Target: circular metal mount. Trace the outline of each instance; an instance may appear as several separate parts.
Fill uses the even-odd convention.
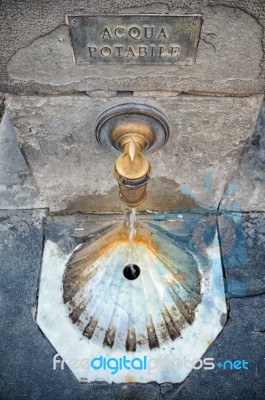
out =
[[[146,153],[151,153],[156,151],[162,147],[167,142],[169,135],[170,126],[167,116],[159,110],[152,106],[136,102],[131,102],[129,103],[124,103],[113,106],[107,109],[102,113],[101,113],[97,119],[95,127],[96,137],[99,144],[109,151],[117,153],[122,150],[119,145],[119,142],[113,139],[112,132],[120,125],[126,123],[141,123],[149,126],[153,133],[153,137],[152,140],[148,140],[143,150]]]

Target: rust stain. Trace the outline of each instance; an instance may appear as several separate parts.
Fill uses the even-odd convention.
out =
[[[105,337],[103,342],[103,346],[108,346],[106,347],[112,348],[114,344],[115,339],[116,329],[114,326],[108,326],[110,327],[106,330]]]
[[[180,334],[180,332],[179,327],[178,327],[175,325],[171,315],[170,314],[166,309],[165,311],[161,313],[165,322],[166,327],[169,335],[172,341],[174,341]]]
[[[129,376],[128,376],[125,378],[127,383],[132,383],[137,381],[133,378]]]
[[[72,300],[69,305],[71,307],[72,311],[69,315],[73,323],[76,323],[81,315],[85,309],[87,305],[87,303],[84,299],[77,307]]]
[[[83,331],[83,335],[89,339],[91,339],[93,335],[97,325],[98,321],[98,320],[92,317],[90,317],[89,323],[88,323]]]
[[[149,346],[150,350],[154,349],[152,348],[156,348],[160,347],[156,331],[151,317],[150,315],[150,323],[151,324],[147,325],[147,331]]]
[[[108,250],[117,245],[123,243],[128,243],[129,239],[129,231],[122,223],[119,227],[107,233],[100,238],[100,240],[96,240],[90,243],[86,243],[73,254],[68,263],[65,271],[63,280],[64,282],[64,296],[65,304],[78,291],[82,288],[88,276],[82,276],[82,272],[86,270],[99,258],[105,254]],[[140,226],[138,229],[137,235],[133,240],[135,244],[142,244],[148,247],[153,253],[157,254],[157,249],[153,243],[151,234]],[[97,271],[94,269],[90,277]],[[74,279],[76,274],[79,279]],[[75,285],[72,283],[75,282]]]
[[[128,329],[126,343],[126,351],[136,351],[136,338],[135,329]]]
[[[160,341],[174,340],[180,336],[181,330],[186,323],[190,324],[194,321],[195,314],[194,310],[201,300],[200,292],[200,280],[198,275],[198,284],[194,287],[189,287],[187,280],[187,274],[182,271],[176,271],[174,261],[167,257],[169,251],[174,250],[173,245],[164,248],[163,243],[164,238],[161,238],[144,226],[139,224],[137,227],[137,234],[132,240],[137,246],[142,245],[150,250],[162,263],[169,272],[163,276],[164,282],[174,300],[174,304],[169,309],[165,304],[165,309],[161,313],[162,320],[158,326],[154,326],[151,315],[146,327],[146,331],[147,335],[137,339],[133,328],[128,330],[125,346],[126,351],[136,351],[137,345],[147,342],[151,350],[160,347]],[[77,323],[81,314],[87,305],[84,300],[77,305],[73,304],[73,298],[85,284],[98,270],[99,266],[94,265],[95,261],[102,257],[111,249],[120,244],[129,244],[129,229],[123,222],[121,224],[106,232],[99,237],[85,243],[75,251],[67,264],[63,279],[64,293],[64,301],[67,303],[70,310],[70,317],[73,323]],[[111,326],[106,330],[104,340],[102,345],[112,348],[115,340],[116,326]],[[99,321],[91,316],[88,324],[83,329],[83,335],[91,339]],[[179,295],[174,286],[184,282],[184,290],[189,298],[185,301]],[[133,378],[128,377],[126,382],[134,382]],[[189,262],[185,257],[183,262]]]

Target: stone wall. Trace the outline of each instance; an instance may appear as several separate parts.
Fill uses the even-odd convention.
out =
[[[71,96],[8,96],[6,103],[7,112],[16,131],[19,145],[40,190],[41,197],[52,211],[74,211],[107,212],[120,211],[124,208],[118,198],[118,186],[112,175],[112,169],[116,156],[105,151],[97,142],[94,132],[95,119],[109,105],[136,100],[140,97],[128,97],[98,98],[85,95]],[[254,128],[261,99],[259,95],[244,98],[193,96],[183,94],[176,96],[149,96],[145,101],[163,110],[168,116],[171,123],[171,130],[168,143],[161,149],[149,157],[153,170],[153,176],[148,186],[148,198],[141,208],[155,210],[171,210],[201,207],[218,207],[227,182],[236,171],[247,139]]]
[[[2,171],[9,171],[0,182],[0,208],[18,208],[47,207],[52,211],[118,212],[125,209],[118,199],[118,189],[112,175],[112,167],[116,158],[103,150],[95,140],[94,124],[99,113],[109,106],[127,101],[140,101],[155,105],[167,114],[172,125],[168,145],[149,157],[153,168],[153,177],[148,185],[148,198],[141,208],[151,210],[167,210],[205,208],[217,210],[223,197],[224,207],[233,209],[235,203],[240,203],[244,210],[265,209],[261,199],[263,191],[259,178],[254,178],[245,170],[253,167],[245,162],[238,168],[250,137],[253,133],[265,86],[264,75],[264,41],[265,7],[263,0],[247,1],[203,0],[176,0],[156,2],[142,0],[122,1],[49,1],[41,2],[28,0],[22,3],[14,0],[3,2],[0,11],[1,40],[0,81],[0,91],[6,94],[6,113],[0,129]],[[193,66],[166,65],[75,65],[73,58],[73,51],[66,16],[78,14],[120,15],[125,13],[134,14],[202,14],[203,21],[196,62]],[[230,185],[239,187],[237,195],[229,189]],[[252,195],[244,193],[250,186]]]

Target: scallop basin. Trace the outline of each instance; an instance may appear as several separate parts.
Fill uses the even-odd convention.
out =
[[[226,306],[218,240],[214,217],[194,216],[177,214],[163,215],[139,216],[135,237],[130,242],[128,225],[122,220],[108,219],[104,222],[104,216],[98,216],[102,221],[94,234],[89,228],[95,226],[95,218],[90,224],[88,216],[82,227],[74,228],[68,221],[67,230],[63,225],[63,217],[58,217],[55,229],[51,222],[46,236],[40,282],[37,316],[37,323],[57,352],[53,363],[58,369],[62,364],[62,358],[80,382],[104,381],[109,382],[182,382],[192,370],[203,364],[203,354],[221,331],[226,320]],[[73,249],[68,250],[69,236]],[[57,229],[57,236],[48,233]],[[71,230],[80,233],[72,236]]]

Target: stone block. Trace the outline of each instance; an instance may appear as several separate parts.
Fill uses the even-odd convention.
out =
[[[118,198],[118,186],[112,175],[112,168],[116,159],[115,155],[108,153],[98,144],[95,136],[94,127],[97,116],[108,107],[118,104],[132,101],[132,97],[92,98],[86,95],[74,96],[7,96],[6,105],[8,114],[16,130],[19,146],[33,175],[42,198],[51,211],[60,211],[115,212],[125,210]],[[133,97],[133,101],[140,100],[156,106],[167,114],[171,124],[171,130],[168,143],[161,149],[149,157],[153,170],[153,175],[148,186],[148,197],[140,209],[167,210],[189,209],[202,207],[217,209],[225,187],[238,166],[247,139],[252,133],[262,98],[260,95],[244,98],[189,96],[181,94],[173,97],[157,97],[142,100]]]
[[[261,293],[265,293],[265,268],[264,255],[265,233],[265,213],[252,213],[243,214],[239,213],[225,213],[218,217],[219,231],[223,263],[225,271],[227,296],[236,297],[242,297],[246,296],[257,295]]]
[[[43,202],[39,196],[39,192],[33,177],[30,172],[27,164],[17,144],[16,133],[6,113],[5,112],[0,125],[0,209],[32,208],[45,207],[45,202]]]
[[[0,25],[2,29],[0,73],[0,90],[4,92],[21,93],[44,93],[103,90],[114,91],[120,90],[139,91],[173,90],[192,93],[233,94],[241,95],[264,92],[264,51],[263,34],[265,22],[265,9],[263,0],[237,0],[232,2],[219,0],[205,1],[185,1],[177,0],[154,2],[143,0],[120,1],[114,0],[108,2],[98,1],[69,1],[60,0],[55,3],[51,0],[40,3],[33,0],[27,0],[20,5],[14,0],[3,3],[0,12]],[[111,15],[123,14],[201,14],[203,19],[196,63],[192,66],[158,65],[117,65],[113,64],[103,65],[76,65],[73,60],[73,51],[69,35],[69,28],[66,23],[66,16],[78,14],[97,15]]]
[[[224,211],[232,211],[236,209],[247,211],[265,211],[265,204],[264,200],[265,196],[265,100],[263,102],[253,135],[249,140],[239,166],[237,170],[229,183],[224,197],[221,203],[220,209]]]

